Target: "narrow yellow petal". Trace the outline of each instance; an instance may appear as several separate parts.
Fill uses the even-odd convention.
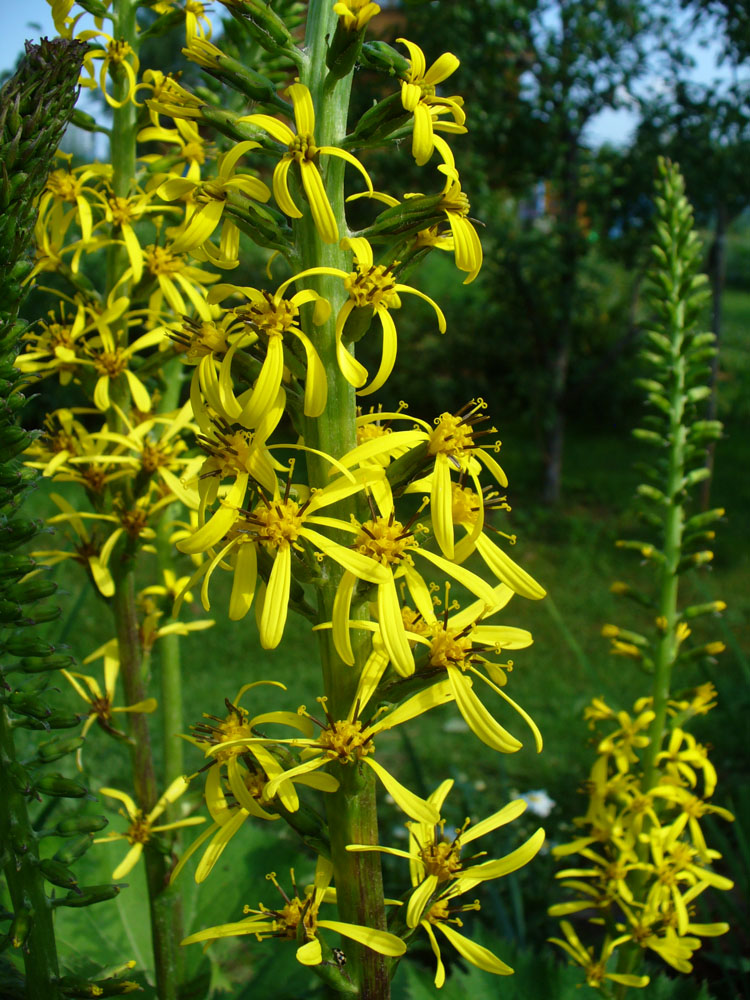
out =
[[[374,759],[370,757],[363,757],[362,762],[371,768],[399,807],[411,818],[423,823],[436,824],[439,820],[439,813],[437,809],[416,795],[404,786]]]
[[[270,574],[260,621],[260,640],[264,649],[275,649],[281,640],[287,617],[291,578],[291,550],[289,544],[279,548]]]
[[[406,920],[407,926],[413,928],[418,926],[420,920],[424,909],[428,901],[437,887],[438,880],[436,875],[428,875],[415,890],[411,895],[408,902]]]
[[[512,975],[514,970],[486,948],[458,933],[449,924],[441,922],[436,925],[463,958],[484,971],[499,975]]]
[[[403,955],[406,950],[406,943],[396,936],[388,932],[332,920],[318,920],[318,926],[332,930],[361,944],[381,954],[393,957]]]
[[[128,874],[134,868],[141,856],[143,849],[143,844],[137,843],[130,848],[123,860],[114,870],[112,874],[113,880],[118,880]]]
[[[300,165],[300,170],[303,187],[308,199],[315,226],[324,243],[337,243],[339,238],[337,223],[320,174],[315,164],[310,161],[304,160]]]

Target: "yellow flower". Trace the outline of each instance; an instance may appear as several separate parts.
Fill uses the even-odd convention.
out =
[[[144,261],[144,253],[134,229],[134,224],[148,213],[160,213],[164,211],[162,207],[150,204],[151,194],[140,193],[127,197],[111,195],[105,201],[105,218],[115,232],[119,232],[127,251],[134,282],[140,282],[143,273]]]
[[[301,894],[292,876],[292,898],[278,886],[274,873],[266,876],[277,887],[284,903],[277,910],[260,904],[258,909],[245,906],[246,920],[211,927],[189,936],[183,941],[182,945],[205,941],[210,942],[220,938],[252,934],[256,939],[279,938],[303,943],[297,947],[296,958],[302,965],[313,966],[320,965],[323,960],[323,950],[319,930],[328,930],[353,940],[381,954],[396,958],[404,953],[407,947],[402,940],[387,932],[335,920],[321,919],[319,913],[321,906],[331,898],[328,889],[332,874],[332,864],[321,857],[317,864],[314,886],[310,886]]]
[[[445,982],[445,970],[435,930],[439,931],[464,959],[481,970],[496,975],[510,975],[514,970],[485,947],[474,942],[454,929],[452,925],[463,926],[459,913],[480,910],[479,901],[452,907],[453,900],[464,891],[460,883],[454,883],[435,900],[421,917],[418,926],[424,930],[428,937],[437,965],[434,981],[436,988],[442,988]]]
[[[287,147],[287,151],[276,166],[273,177],[273,190],[276,201],[282,211],[292,218],[302,218],[303,214],[292,199],[288,184],[288,174],[293,162],[298,165],[304,192],[308,200],[315,226],[324,242],[335,243],[339,240],[338,226],[326,192],[323,181],[315,161],[321,155],[339,157],[356,167],[364,177],[368,190],[372,192],[372,184],[368,173],[353,155],[337,147],[316,145],[314,136],[315,124],[315,114],[310,92],[304,84],[294,83],[286,90],[292,101],[296,127],[296,134],[286,125],[277,119],[265,114],[255,114],[239,118],[237,122],[246,122],[262,129],[278,142]]]
[[[357,32],[363,29],[373,17],[380,13],[381,9],[379,5],[369,0],[340,0],[333,5],[333,11],[339,16],[340,22],[347,31]]]
[[[186,178],[196,183],[200,181],[201,169],[205,162],[210,147],[200,134],[196,125],[191,121],[177,118],[175,122],[176,129],[169,129],[156,124],[140,130],[137,137],[139,142],[155,142],[176,144],[180,147],[177,156],[187,164]],[[142,163],[156,164],[165,158],[160,154],[148,154],[140,157]]]
[[[212,33],[211,23],[206,11],[205,4],[199,0],[180,0],[179,5],[177,0],[160,0],[152,4],[151,9],[161,15],[173,12],[185,13],[185,21],[186,39],[188,43],[195,37],[204,38],[210,38]]]
[[[325,793],[335,792],[340,784],[332,775],[323,773],[303,774],[286,780],[280,761],[268,748],[252,740],[258,732],[257,725],[265,727],[270,723],[290,726],[308,735],[312,734],[312,725],[306,717],[291,712],[269,712],[252,718],[239,704],[244,692],[260,684],[272,684],[285,690],[284,686],[276,682],[261,682],[243,685],[234,701],[224,700],[229,712],[224,719],[204,713],[205,722],[191,728],[194,735],[187,738],[201,749],[212,747],[218,748],[207,771],[205,794],[206,803],[213,822],[184,853],[171,876],[172,881],[177,878],[189,858],[208,841],[207,846],[196,869],[195,881],[199,883],[206,879],[228,843],[250,816],[268,821],[279,820],[281,809],[288,816],[299,809],[299,798],[295,785],[308,786]],[[270,797],[267,792],[269,781],[279,776],[283,779]],[[235,743],[227,749],[227,741],[240,739],[247,735],[248,743]],[[224,765],[226,769],[225,780],[222,771]]]
[[[481,436],[498,433],[495,427],[477,431],[476,426],[488,419],[482,412],[486,407],[485,401],[481,398],[471,401],[455,414],[446,412],[436,419],[433,427],[425,421],[397,412],[380,414],[390,419],[408,419],[416,425],[411,430],[395,432],[363,443],[342,457],[342,463],[349,467],[368,461],[397,447],[426,448],[427,456],[435,459],[430,478],[430,507],[433,530],[442,552],[449,558],[454,558],[454,494],[450,471],[456,471],[472,480],[478,499],[483,494],[477,477],[483,465],[503,488],[509,484],[504,471],[484,447],[477,443]],[[514,571],[511,559],[498,558],[491,546],[478,542],[484,514],[476,520],[471,535],[471,541],[460,550],[461,561],[468,556],[471,544],[482,545],[485,560],[505,573],[499,579],[514,578],[526,591],[525,596],[543,596],[538,584]],[[492,449],[498,451],[501,443],[496,441]],[[420,492],[424,487],[421,481],[415,488]]]
[[[319,417],[327,404],[327,386],[325,370],[313,342],[300,328],[299,311],[304,304],[314,304],[313,322],[319,326],[327,320],[330,310],[328,302],[312,289],[301,290],[286,300],[280,292],[274,293],[245,286],[221,284],[211,289],[208,296],[209,303],[216,303],[233,294],[241,294],[250,304],[232,307],[232,315],[239,328],[246,330],[246,336],[237,340],[228,348],[221,365],[218,383],[219,396],[214,400],[208,397],[209,404],[232,420],[240,422],[245,427],[256,427],[279,393],[285,369],[284,340],[287,335],[295,336],[302,344],[307,362],[307,373],[305,382],[304,413],[310,417]],[[232,389],[231,366],[235,351],[258,340],[266,348],[263,364],[252,393],[240,404]],[[235,330],[230,326],[227,336]]]
[[[90,434],[92,440],[115,445],[116,451],[82,459],[74,458],[70,460],[74,465],[83,460],[106,467],[110,465],[134,471],[140,476],[141,489],[155,476],[160,477],[168,490],[181,500],[186,500],[186,491],[178,475],[190,479],[189,466],[199,463],[199,459],[187,457],[183,453],[188,447],[183,435],[196,429],[191,422],[192,409],[189,401],[171,415],[165,413],[134,423],[120,407],[113,406],[125,433],[104,430]]]
[[[236,549],[233,583],[228,614],[232,620],[242,619],[251,607],[258,581],[257,552],[264,549],[273,559],[258,624],[261,643],[264,648],[275,648],[282,638],[289,606],[292,569],[292,549],[304,553],[303,542],[368,582],[379,583],[386,579],[386,573],[364,556],[328,538],[314,527],[319,524],[330,526],[331,518],[316,516],[318,512],[362,490],[375,475],[375,470],[363,470],[353,478],[341,477],[302,501],[292,498],[289,490],[282,496],[277,489],[270,499],[259,490],[259,498],[251,511],[236,508],[232,513],[225,506],[190,538],[178,543],[178,549],[188,554],[211,549],[223,542],[219,551],[193,575],[188,585],[192,585],[203,575],[202,600],[208,609],[208,584],[213,570]]]
[[[607,972],[607,965],[614,951],[616,943],[606,938],[599,957],[595,958],[593,948],[586,948],[581,942],[572,925],[566,921],[561,921],[561,928],[566,940],[554,938],[547,939],[562,948],[577,965],[581,966],[586,977],[587,984],[593,988],[600,988],[606,980],[629,987],[644,988],[650,981],[648,976],[638,976],[631,974]]]
[[[125,833],[112,832],[100,838],[95,838],[94,843],[101,843],[125,840],[131,845],[125,857],[113,871],[112,878],[116,880],[126,876],[138,862],[146,844],[158,833],[205,822],[204,817],[191,817],[165,824],[155,825],[155,822],[168,806],[176,801],[188,787],[189,781],[183,775],[173,781],[151,810],[145,816],[128,794],[113,788],[105,787],[99,789],[99,793],[118,800],[124,804],[125,812],[120,811],[130,822]]]
[[[206,251],[211,262],[221,267],[236,267],[239,248],[239,231],[231,219],[224,217],[225,208],[230,195],[235,192],[262,202],[269,200],[270,191],[261,180],[246,174],[237,174],[238,161],[247,151],[260,147],[256,141],[242,141],[227,152],[220,155],[217,161],[217,178],[210,180],[196,181],[186,177],[173,177],[163,182],[155,192],[166,201],[172,201],[190,196],[192,210],[188,215],[184,228],[176,234],[170,249],[172,253],[180,254],[201,247]],[[206,245],[211,235],[218,226],[223,219],[218,258],[214,256]]]
[[[335,333],[337,359],[342,373],[348,382],[359,390],[359,395],[368,395],[378,391],[389,377],[395,362],[397,350],[397,331],[389,310],[401,307],[400,294],[412,294],[428,302],[436,312],[440,332],[444,334],[446,327],[445,317],[437,304],[428,296],[416,289],[397,282],[393,271],[398,261],[389,266],[374,264],[372,248],[367,240],[361,237],[343,238],[341,246],[353,250],[356,270],[348,273],[338,268],[314,267],[303,271],[284,282],[278,290],[279,295],[293,282],[314,274],[331,275],[342,279],[349,296],[337,314]],[[361,388],[368,379],[367,369],[348,351],[343,342],[344,330],[348,318],[355,309],[371,309],[379,318],[382,328],[383,343],[380,366],[373,380],[365,389]]]
[[[56,493],[52,493],[49,498],[66,516],[66,521],[71,527],[75,535],[72,553],[61,550],[37,550],[32,555],[51,567],[67,559],[71,559],[83,565],[103,597],[111,597],[114,593],[114,582],[107,564],[109,558],[102,555],[103,545],[95,536],[88,533],[83,521],[70,503]]]
[[[644,748],[649,745],[650,740],[646,732],[655,714],[653,710],[649,708],[639,713],[634,719],[625,711],[617,712],[616,718],[620,728],[603,739],[597,748],[598,753],[604,755],[611,755],[618,771],[623,774],[629,770],[631,764],[639,764],[639,759],[636,750]]]
[[[22,372],[36,375],[41,378],[57,373],[60,385],[68,385],[78,369],[83,345],[81,339],[86,333],[86,317],[84,305],[78,301],[71,304],[75,306],[75,316],[71,317],[61,301],[58,319],[54,311],[50,310],[48,314],[49,320],[40,320],[23,336],[24,350],[16,359],[15,366]]]
[[[439,814],[436,808],[417,796],[403,785],[371,756],[375,753],[374,738],[380,733],[407,722],[433,708],[450,701],[452,696],[446,683],[442,682],[414,695],[396,706],[376,714],[367,724],[361,720],[367,701],[358,694],[352,704],[345,719],[335,720],[329,715],[325,697],[317,698],[324,712],[327,724],[320,722],[300,707],[299,712],[321,728],[317,737],[285,739],[258,738],[254,741],[245,736],[224,742],[219,748],[209,748],[206,753],[209,758],[235,745],[246,745],[254,743],[284,745],[301,749],[303,762],[289,769],[269,782],[266,794],[271,797],[283,782],[315,771],[330,764],[336,763],[341,766],[364,765],[371,769],[400,808],[413,819],[428,823],[438,823]]]
[[[88,716],[80,734],[84,738],[95,722],[107,732],[119,738],[126,738],[124,733],[114,727],[112,716],[116,713],[150,713],[156,710],[157,704],[156,698],[149,698],[131,705],[119,707],[114,706],[115,687],[120,668],[120,662],[115,643],[108,648],[104,655],[104,691],[93,676],[65,670],[60,671],[81,698],[88,704]],[[77,753],[77,760],[79,771],[82,767],[80,748]],[[85,662],[91,661],[90,656]]]
[[[81,86],[89,88],[96,88],[94,60],[101,60],[98,85],[108,104],[114,108],[120,108],[134,99],[139,65],[138,57],[128,42],[123,39],[117,39],[103,31],[90,30],[81,32],[78,36],[79,40],[87,42],[102,38],[107,41],[106,48],[89,48],[84,58],[84,67],[90,74],[89,78],[80,80]],[[107,73],[111,70],[113,75],[124,73],[128,84],[128,88],[122,100],[115,99],[108,92],[106,86]]]
[[[144,248],[144,261],[145,269],[151,278],[156,280],[158,287],[151,294],[148,305],[149,312],[155,317],[159,316],[164,297],[173,311],[179,315],[185,315],[190,311],[181,293],[186,295],[201,320],[212,321],[212,312],[206,301],[206,291],[205,286],[218,280],[219,275],[199,269],[187,263],[184,254],[176,252],[171,244],[161,246],[152,244]],[[133,277],[132,265],[123,276],[123,283]]]
[[[435,87],[453,74],[460,64],[458,59],[451,53],[443,53],[428,70],[424,54],[420,47],[404,38],[398,40],[407,47],[410,57],[410,69],[401,84],[401,95],[403,108],[414,115],[412,153],[418,166],[426,164],[434,151],[434,116],[449,112],[460,131],[464,131],[465,114],[462,109],[463,101],[461,97],[437,97]]]
[[[412,889],[407,905],[406,922],[408,927],[415,929],[437,891],[442,893],[445,882],[455,883],[458,891],[463,892],[484,881],[502,877],[515,871],[529,862],[538,852],[544,842],[545,832],[540,828],[519,848],[501,859],[471,864],[485,852],[461,860],[461,856],[464,846],[514,820],[526,810],[527,806],[523,800],[515,800],[488,818],[472,826],[470,819],[449,838],[444,835],[445,820],[441,819],[439,824],[408,823],[409,837],[409,850],[369,845],[347,845],[347,851],[385,853],[409,860]],[[428,798],[428,802],[441,811],[446,797],[453,785],[453,779],[446,779]]]
[[[473,682],[475,677],[512,707],[524,720],[532,731],[537,752],[542,751],[542,735],[533,720],[503,689],[507,683],[507,672],[512,670],[512,661],[505,665],[489,661],[483,653],[528,647],[533,641],[530,631],[514,627],[484,624],[484,620],[505,606],[513,592],[503,584],[494,589],[494,602],[488,606],[485,600],[478,601],[462,610],[449,602],[447,584],[444,613],[440,618],[436,617],[434,601],[429,592],[412,584],[411,591],[417,603],[421,628],[408,621],[406,627],[418,645],[428,647],[427,670],[445,669],[458,708],[471,731],[488,746],[503,753],[515,752],[523,745],[493,718],[476,693]]]
[[[41,216],[45,217],[50,202],[56,201],[74,204],[77,209],[77,217],[81,230],[82,239],[87,242],[91,237],[93,224],[91,205],[87,196],[101,205],[102,197],[98,189],[85,183],[93,177],[106,177],[112,172],[109,165],[95,164],[71,168],[72,154],[65,154],[58,151],[56,156],[67,161],[65,167],[53,170],[49,175],[39,202],[39,211]]]
[[[132,544],[139,539],[153,540],[156,531],[149,525],[149,520],[162,509],[173,502],[173,497],[168,495],[153,502],[147,494],[137,498],[129,505],[122,498],[117,498],[113,505],[113,512],[108,514],[84,511],[67,510],[49,519],[50,524],[70,522],[74,525],[84,519],[89,519],[107,522],[116,526],[102,546],[99,553],[100,566],[107,569],[113,551],[118,541],[124,537]]]

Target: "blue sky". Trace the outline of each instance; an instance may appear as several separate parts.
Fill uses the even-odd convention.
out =
[[[0,35],[0,72],[12,68],[18,55],[22,51],[24,40],[28,38],[34,39],[45,35],[52,37],[55,33],[48,3],[44,0],[0,0],[0,7],[3,17],[3,29]],[[631,111],[604,112],[593,122],[588,137],[590,141],[596,144],[606,141],[618,143],[624,142],[635,125],[636,117]],[[716,47],[712,44],[705,50],[696,44],[688,48],[696,61],[693,77],[698,82],[709,82],[717,75],[716,62]],[[658,81],[653,81],[654,85],[658,86]]]

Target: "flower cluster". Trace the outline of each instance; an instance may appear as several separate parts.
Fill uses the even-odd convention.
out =
[[[502,975],[511,970],[458,932],[457,897],[528,862],[542,845],[542,830],[508,857],[476,864],[461,848],[522,812],[518,802],[444,842],[441,810],[450,782],[423,800],[386,767],[377,746],[382,733],[453,704],[478,740],[504,754],[522,746],[484,701],[516,711],[541,749],[539,728],[507,692],[513,662],[505,654],[531,645],[531,633],[496,620],[514,595],[539,600],[545,590],[507,554],[516,538],[489,523],[506,509],[507,479],[495,456],[501,446],[481,398],[428,422],[399,411],[358,413],[355,398],[379,392],[393,372],[400,344],[395,317],[401,308],[424,310],[427,321],[446,333],[445,314],[406,274],[434,248],[453,251],[457,269],[471,282],[481,269],[482,251],[448,138],[466,132],[462,97],[437,93],[459,62],[446,52],[430,67],[419,45],[400,38],[406,53],[364,39],[379,6],[371,3],[310,4],[308,30],[328,23],[327,52],[317,63],[299,43],[282,14],[255,0],[224,0],[249,46],[266,53],[252,70],[240,57],[236,31],[215,36],[203,3],[148,2],[149,18],[125,28],[116,0],[96,2],[95,27],[81,31],[73,0],[53,0],[57,30],[89,42],[81,83],[99,88],[113,113],[112,136],[121,152],[110,165],[82,164],[61,156],[41,199],[34,276],[44,275],[58,304],[29,334],[18,365],[26,375],[56,379],[71,402],[47,416],[46,432],[28,452],[28,462],[72,492],[52,495],[68,545],[38,555],[51,563],[70,558],[81,564],[114,615],[117,638],[91,656],[104,658],[104,681],[70,670],[65,676],[87,705],[88,721],[122,740],[112,714],[129,713],[137,796],[104,787],[126,807],[129,850],[115,877],[160,850],[159,837],[196,820],[175,818],[175,801],[188,786],[182,774],[166,773],[162,798],[144,792],[148,730],[144,716],[156,707],[143,684],[153,643],[212,624],[177,619],[196,591],[208,611],[221,575],[229,576],[228,618],[242,626],[252,607],[264,650],[280,646],[291,610],[302,615],[317,633],[324,667],[320,711],[281,709],[254,715],[240,702],[257,677],[195,726],[189,739],[204,755],[205,799],[211,822],[179,861],[172,878],[201,850],[195,878],[205,881],[225,847],[250,820],[288,823],[318,856],[314,884],[285,898],[282,908],[249,910],[247,919],[193,933],[185,943],[237,934],[295,939],[298,961],[322,971],[331,950],[320,930],[339,932],[388,960],[401,957],[413,932],[424,930],[438,959],[437,986],[445,980],[434,928],[479,968]],[[378,863],[331,828],[362,788],[378,781],[411,821],[411,892],[387,930],[381,897],[378,930],[353,920],[348,866]],[[396,149],[404,132],[435,193],[377,193],[363,159],[374,144]],[[185,56],[208,74],[212,84],[193,93],[175,78],[139,66],[140,37],[165,31],[184,18]],[[360,57],[385,70],[392,91],[348,129],[346,89],[336,86]],[[248,275],[243,240],[273,252],[265,274]],[[378,360],[372,372],[356,357],[356,343],[377,336]],[[134,578],[157,554],[162,582],[136,590]],[[346,204],[354,198],[371,221],[360,233],[350,231]],[[331,802],[327,824],[308,802],[314,792]],[[125,682],[125,705],[114,707],[117,671]],[[321,918],[321,907],[337,901],[342,920]],[[371,814],[369,843],[377,843],[377,819]],[[182,577],[172,559],[191,561]],[[104,261],[105,282],[91,279]]]
[[[718,779],[707,749],[685,728],[693,717],[706,714],[715,704],[715,689],[708,683],[675,697],[672,688],[672,671],[710,660],[724,649],[722,642],[689,642],[696,619],[724,611],[724,601],[684,605],[679,601],[680,576],[709,562],[713,554],[703,546],[714,536],[708,528],[724,511],[687,512],[690,490],[707,477],[706,444],[721,433],[720,423],[701,419],[695,405],[708,396],[706,362],[715,353],[713,335],[699,332],[705,276],[699,272],[701,251],[680,174],[674,165],[661,161],[656,201],[657,217],[648,295],[655,317],[647,335],[648,347],[643,356],[652,377],[639,380],[651,409],[635,436],[657,449],[655,462],[645,468],[647,479],[637,490],[644,523],[655,528],[653,540],[625,540],[617,546],[637,552],[651,568],[655,586],[648,592],[618,581],[611,589],[650,611],[650,621],[642,632],[607,624],[601,630],[611,643],[611,653],[637,663],[650,680],[651,693],[636,700],[632,712],[613,709],[604,698],[595,698],[584,714],[597,734],[597,756],[586,786],[589,798],[586,814],[575,821],[581,835],[554,850],[559,857],[579,856],[577,866],[557,872],[575,898],[550,908],[554,916],[584,916],[595,938],[606,932],[600,946],[585,947],[569,920],[562,923],[564,939],[553,939],[584,970],[588,984],[608,995],[608,979],[624,988],[645,986],[650,979],[634,971],[649,950],[680,972],[692,971],[691,957],[704,937],[726,933],[728,923],[699,921],[695,903],[707,889],[732,889],[731,881],[713,869],[720,853],[708,846],[702,821],[708,815],[734,819],[726,809],[711,803]]]
[[[710,814],[732,821],[732,813],[710,802],[716,786],[716,774],[706,749],[684,727],[691,717],[705,713],[715,692],[706,684],[669,703],[670,729],[655,759],[655,773],[647,786],[638,763],[649,746],[648,728],[654,717],[652,699],[639,699],[631,713],[613,711],[601,697],[586,710],[592,727],[606,727],[597,744],[597,757],[586,784],[588,799],[586,814],[574,820],[580,832],[570,843],[552,849],[557,858],[578,858],[576,865],[556,872],[564,887],[572,891],[573,900],[550,907],[551,916],[584,915],[592,926],[604,924],[611,929],[600,956],[576,944],[577,936],[569,922],[562,923],[567,941],[555,940],[584,969],[589,985],[598,986],[606,979],[636,987],[646,985],[649,977],[607,972],[607,961],[627,944],[654,953],[679,972],[692,971],[691,957],[703,938],[727,933],[729,926],[722,922],[704,923],[695,917],[695,900],[709,888],[729,890],[733,882],[713,869],[721,854],[707,845],[702,819]]]

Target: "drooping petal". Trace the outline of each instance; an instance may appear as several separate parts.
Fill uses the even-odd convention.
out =
[[[430,898],[437,887],[438,883],[438,879],[436,875],[428,875],[415,890],[411,895],[408,901],[406,918],[407,926],[414,928],[418,925],[425,907]]]
[[[235,621],[243,619],[251,607],[255,591],[257,575],[257,556],[255,544],[250,542],[236,546],[236,554],[232,588],[230,598],[228,614],[230,620]]]
[[[136,843],[131,846],[125,857],[115,869],[112,874],[113,880],[118,880],[128,874],[136,865],[143,851],[143,843]]]
[[[457,669],[448,666],[448,675],[457,706],[469,727],[482,742],[494,749],[504,753],[512,753],[519,750],[522,744],[498,723],[485,707],[475,694],[468,679]]]
[[[451,561],[454,557],[454,534],[452,510],[452,487],[448,457],[443,453],[438,453],[435,458],[435,463],[432,481],[430,509],[433,533],[444,556]]]
[[[275,649],[281,640],[287,616],[291,579],[291,550],[289,544],[279,547],[269,578],[260,623],[260,640],[264,649]]]
[[[448,924],[440,921],[437,926],[464,959],[484,971],[499,975],[512,975],[514,970],[486,948],[458,933]]]
[[[540,828],[519,848],[502,858],[485,862],[466,869],[462,876],[469,880],[489,880],[503,877],[521,868],[534,858],[541,848],[545,840],[545,831]]]
[[[292,218],[302,218],[303,214],[295,204],[289,191],[288,180],[288,174],[293,162],[292,158],[284,157],[279,162],[274,170],[273,179],[272,183],[273,187],[274,196],[281,211]]]
[[[308,199],[316,228],[323,242],[331,244],[338,242],[339,235],[335,216],[331,206],[320,174],[314,163],[304,159],[300,165],[300,170],[303,187]]]
[[[358,394],[363,396],[375,393],[384,385],[391,373],[395,364],[397,353],[397,333],[394,321],[388,309],[384,306],[376,306],[375,311],[381,321],[383,342],[380,366],[372,382],[364,388],[359,390]]]
[[[436,824],[439,820],[439,814],[435,807],[426,802],[404,786],[376,761],[371,756],[361,757],[362,762],[371,768],[399,807],[411,818],[424,823]]]
[[[391,933],[380,930],[376,930],[362,926],[327,919],[318,921],[318,926],[332,930],[361,944],[381,954],[391,957],[396,957],[404,954],[406,950],[406,945],[404,941]]]
[[[137,808],[134,801],[128,794],[113,788],[107,787],[103,787],[99,789],[99,793],[116,799],[122,802],[125,806],[128,815],[131,820],[135,820],[137,815]]]
[[[378,607],[378,619],[380,626],[382,639],[395,670],[404,678],[414,673],[415,666],[414,660],[405,629],[398,595],[392,574],[387,581],[378,587],[377,603]]]
[[[528,599],[537,600],[543,598],[547,592],[533,578],[490,539],[481,533],[476,540],[476,547],[488,567],[499,580],[506,584],[516,593]]]

